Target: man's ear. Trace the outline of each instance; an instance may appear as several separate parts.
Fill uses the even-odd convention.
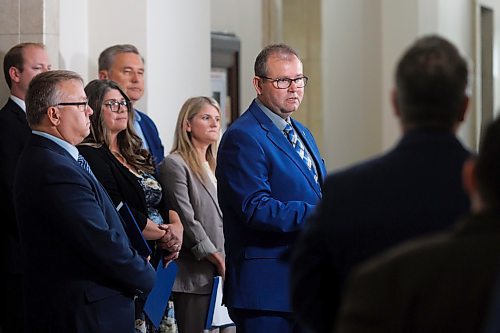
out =
[[[99,70],[98,76],[100,80],[110,79],[109,78],[108,71],[106,70],[101,70],[100,72]]]
[[[61,121],[60,116],[61,115],[60,110],[56,107],[52,106],[48,108],[47,113],[47,117],[52,126],[57,126],[59,125]]]
[[[253,84],[257,95],[260,95],[262,91],[262,90],[261,86],[262,82],[259,77],[255,76],[254,76],[253,80]]]
[[[462,180],[465,191],[468,193],[469,197],[471,197],[475,194],[477,193],[477,182],[475,174],[476,162],[475,158],[469,158],[464,164],[462,170]]]
[[[21,71],[17,68],[13,66],[11,66],[8,71],[9,75],[11,79],[11,81],[18,83],[20,81],[20,77]]]
[[[460,113],[459,120],[461,122],[463,122],[468,109],[470,99],[469,96],[465,96],[462,106],[461,115]]]
[[[395,87],[393,87],[391,91],[391,96],[390,94],[392,108],[393,108],[394,115],[398,118],[400,117],[400,113],[398,99],[398,93]]]

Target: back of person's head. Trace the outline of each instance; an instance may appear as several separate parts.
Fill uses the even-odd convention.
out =
[[[468,99],[466,91],[468,79],[468,70],[466,61],[460,54],[456,47],[444,38],[434,35],[419,38],[405,53],[396,68],[395,80],[397,97],[396,101],[403,126],[420,128],[429,127],[449,130],[454,128],[463,118]]]
[[[203,161],[199,161],[197,151],[191,140],[191,135],[187,129],[187,123],[191,121],[205,106],[209,105],[215,108],[221,117],[221,110],[219,105],[216,100],[211,97],[202,96],[198,96],[187,99],[182,106],[178,116],[175,131],[173,146],[171,152],[177,152],[182,156],[188,165],[201,180],[206,180],[202,165]],[[215,170],[217,143],[213,143],[208,146],[206,153],[206,158],[212,170]]]
[[[104,70],[109,71],[113,64],[116,55],[122,53],[132,53],[136,54],[140,56],[144,63],[144,60],[135,46],[130,44],[118,44],[109,47],[102,51],[98,59],[98,71],[102,71]]]
[[[482,138],[478,156],[476,158],[475,174],[479,193],[486,210],[495,210],[500,213],[500,117],[497,117],[493,122],[488,125]]]
[[[4,57],[3,66],[4,76],[7,84],[10,90],[12,87],[12,81],[9,72],[10,68],[13,67],[17,68],[22,73],[24,69],[25,58],[24,60],[24,49],[27,47],[37,47],[42,49],[46,49],[45,48],[44,44],[40,43],[30,42],[24,42],[26,43],[21,43],[14,46],[8,51]]]
[[[254,66],[254,72],[255,76],[261,76],[259,77],[267,76],[268,71],[267,64],[269,57],[273,56],[277,56],[283,59],[287,59],[294,56],[300,59],[298,53],[294,49],[289,46],[285,44],[272,44],[267,46],[260,52],[256,58]]]
[[[72,71],[62,70],[55,70],[38,74],[31,80],[26,97],[26,114],[28,124],[32,127],[39,124],[47,112],[48,108],[62,102],[64,97],[64,92],[59,89],[59,84],[66,81],[74,80],[79,81],[83,84],[83,80],[80,75]]]

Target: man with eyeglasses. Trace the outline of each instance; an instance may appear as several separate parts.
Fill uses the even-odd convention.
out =
[[[25,260],[23,287],[25,292],[24,303],[25,307],[24,318],[25,332],[55,333],[76,332],[93,332],[108,333],[123,332],[134,333],[134,296],[151,291],[155,280],[155,272],[148,260],[133,250],[115,206],[76,147],[90,132],[90,116],[94,112],[88,105],[82,79],[76,72],[57,70],[38,74],[30,83],[26,98],[27,120],[32,131],[19,158],[14,184],[14,205],[19,225],[22,249]]]
[[[290,117],[300,106],[308,79],[303,72],[303,65],[296,52],[286,44],[269,45],[261,51],[255,60],[255,75],[253,82],[257,95],[247,111],[226,130],[219,148],[216,171],[219,202],[223,212],[226,259],[226,277],[224,287],[224,301],[235,324],[238,332],[281,333],[299,332],[292,315],[289,297],[289,272],[288,253],[305,222],[322,196],[321,187],[326,171],[314,138],[307,128]]]
[[[22,264],[18,229],[14,211],[12,193],[13,181],[18,159],[21,152],[30,133],[26,118],[25,96],[30,82],[35,75],[50,70],[51,66],[44,44],[29,42],[14,45],[5,55],[3,63],[4,76],[11,94],[5,105],[0,111],[0,210],[2,214],[2,220],[1,259],[0,266],[3,283],[1,288],[2,294],[1,300],[2,310],[0,314],[0,325],[2,333],[22,332],[23,320],[21,280],[22,282]]]
[[[118,44],[109,47],[102,51],[98,60],[99,79],[108,79],[117,82],[123,89],[131,101],[133,106],[141,99],[144,93],[144,74],[145,72],[144,61],[138,50],[134,45],[126,44]],[[149,150],[153,157],[156,167],[164,158],[164,147],[159,136],[158,130],[152,119],[144,113],[134,108],[134,128],[141,139],[142,139],[144,148]]]

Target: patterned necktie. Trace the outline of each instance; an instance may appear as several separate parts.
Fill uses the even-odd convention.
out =
[[[294,148],[306,165],[311,172],[313,176],[317,184],[318,182],[318,176],[312,158],[309,153],[305,148],[301,141],[300,141],[291,124],[287,124],[285,128],[284,127],[284,132],[286,136]]]
[[[96,179],[96,178],[91,169],[88,163],[85,159],[81,154],[79,154],[77,160],[78,164],[86,171]]]

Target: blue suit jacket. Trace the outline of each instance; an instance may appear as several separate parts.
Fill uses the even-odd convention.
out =
[[[284,135],[263,112],[254,101],[246,112],[227,129],[221,141],[218,154],[216,174],[218,181],[218,196],[223,215],[227,269],[224,294],[226,306],[236,308],[282,311],[290,311],[289,294],[289,267],[287,254],[308,217],[321,197],[321,188],[314,180],[312,174]],[[312,156],[317,167],[320,183],[323,181],[326,171],[318,149],[310,132],[298,122],[292,120],[294,127]]]
[[[463,189],[461,173],[464,162],[470,155],[453,134],[448,132],[415,130],[405,134],[395,148],[383,155],[330,175],[325,182],[323,199],[301,235],[292,254],[292,300],[296,316],[314,332],[331,332],[332,327],[344,281],[353,266],[393,245],[414,237],[442,230],[448,227],[469,210],[469,199]]]
[[[143,133],[151,154],[153,155],[155,165],[158,166],[163,160],[165,155],[164,152],[164,147],[159,136],[158,130],[152,119],[144,113],[136,109],[135,111],[140,115],[141,119],[139,122],[139,124]]]
[[[32,134],[19,159],[14,188],[14,203],[20,229],[21,242],[25,260],[24,274],[25,298],[25,330],[32,332],[134,332],[134,294],[148,291],[154,286],[155,272],[151,265],[131,248],[120,218],[113,204],[102,187],[90,174],[83,170],[68,152],[47,138]]]

